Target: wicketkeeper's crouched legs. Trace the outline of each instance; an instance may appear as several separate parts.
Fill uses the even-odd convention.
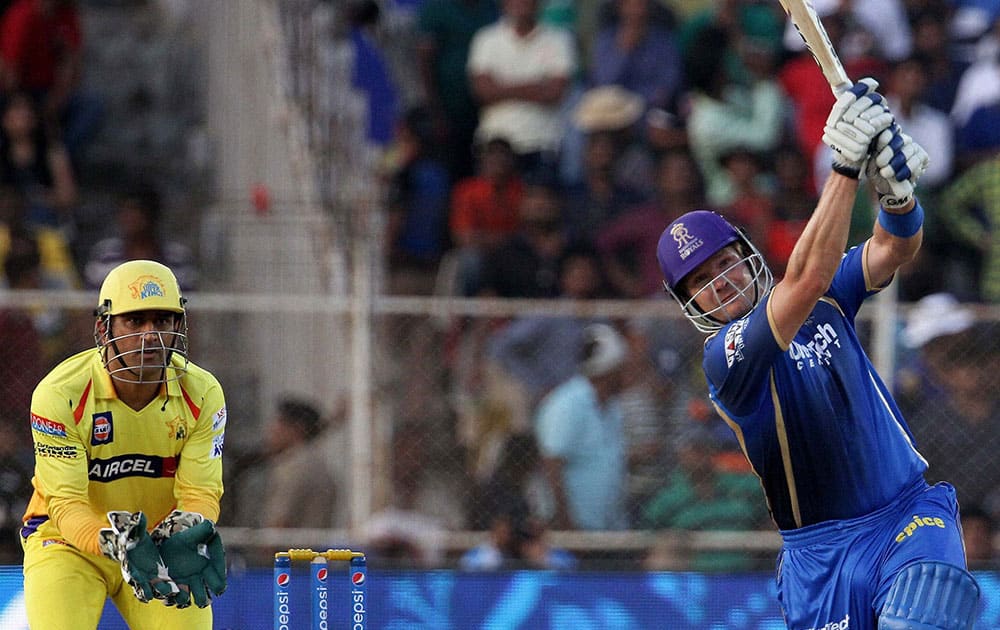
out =
[[[110,594],[117,608],[130,627],[157,630],[210,630],[212,626],[212,609],[192,607],[183,609],[165,606],[160,599],[145,603],[136,599],[131,587],[123,582],[120,564],[112,560],[80,552],[60,539],[43,539],[36,534],[23,541],[25,553],[24,567],[25,601],[30,627],[48,630],[83,630],[96,629],[107,598]]]

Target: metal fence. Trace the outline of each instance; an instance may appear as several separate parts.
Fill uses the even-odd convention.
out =
[[[353,296],[345,299],[313,295],[190,294],[191,359],[216,374],[225,389],[230,420],[224,461],[226,490],[221,521],[234,548],[253,553],[291,547],[357,546],[380,558],[428,566],[452,565],[461,553],[488,537],[486,531],[522,497],[550,544],[566,547],[583,558],[632,566],[736,569],[767,564],[778,540],[766,514],[760,488],[727,430],[709,406],[700,369],[700,338],[668,300],[590,302]],[[895,385],[921,446],[932,452],[932,474],[944,474],[957,486],[964,503],[977,502],[995,513],[1000,465],[992,455],[1000,444],[996,380],[1000,319],[996,308],[968,306],[962,317],[953,310],[924,321],[925,331],[944,333],[918,351],[901,343],[918,329],[909,326],[911,305],[894,305],[890,299],[865,310],[858,329],[881,364],[892,366]],[[553,499],[534,438],[534,413],[550,389],[575,373],[581,325],[596,320],[612,322],[628,342],[620,398],[628,479],[622,491],[622,530],[552,529]],[[5,497],[4,529],[14,528],[26,497],[31,451],[24,411],[37,376],[66,355],[93,345],[90,293],[6,292],[0,295],[5,322],[22,313],[38,326],[40,346],[4,330],[6,402],[3,443],[10,463],[0,480]],[[320,417],[300,443],[291,424],[275,421],[283,395],[314,406]],[[316,374],[317,357],[328,368]]]

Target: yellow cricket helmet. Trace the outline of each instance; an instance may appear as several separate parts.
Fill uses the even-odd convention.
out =
[[[184,313],[186,300],[181,296],[179,284],[174,274],[166,265],[150,260],[134,260],[120,264],[109,272],[101,286],[96,315],[113,315],[144,310],[157,310]]]

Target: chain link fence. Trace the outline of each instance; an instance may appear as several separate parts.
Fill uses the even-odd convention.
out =
[[[669,301],[578,301],[368,297],[370,316],[359,328],[354,300],[295,295],[236,295],[201,293],[188,296],[192,360],[217,374],[226,392],[230,418],[225,459],[226,492],[220,524],[229,529],[233,548],[253,555],[293,546],[361,546],[377,558],[424,566],[449,566],[508,522],[518,538],[566,548],[583,561],[633,567],[733,570],[768,567],[777,541],[758,484],[728,430],[709,405],[700,365],[700,338]],[[931,461],[930,478],[944,477],[956,485],[964,507],[976,504],[996,515],[1000,465],[992,455],[1000,444],[996,380],[998,356],[996,309],[966,305],[928,314],[904,303],[898,330],[887,342],[897,360],[895,388],[922,450]],[[66,355],[93,346],[89,293],[9,292],[2,293],[4,396],[0,518],[10,544],[27,498],[32,450],[26,417],[30,393],[41,374]],[[559,520],[558,500],[545,473],[549,456],[539,438],[538,412],[552,390],[577,375],[589,324],[607,322],[620,331],[626,350],[614,391],[623,423],[588,446],[584,426],[569,429],[568,443],[582,446],[564,457],[597,471],[625,472],[614,496],[601,504],[617,525],[590,529],[581,523]],[[304,355],[301,370],[279,375],[269,369],[269,356],[278,351]],[[357,374],[353,368],[357,334],[370,335],[370,374]],[[870,348],[880,345],[870,307],[858,327]],[[302,388],[280,388],[269,382],[291,376]],[[318,357],[330,370],[322,380],[311,373]],[[259,323],[267,320],[273,341],[259,339]],[[367,466],[357,467],[358,452],[365,454]]]

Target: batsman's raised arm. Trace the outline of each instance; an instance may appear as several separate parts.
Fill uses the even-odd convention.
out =
[[[913,194],[917,181],[926,170],[929,159],[926,151],[895,124],[879,135],[867,166],[867,176],[879,198],[880,208],[871,239],[866,243],[865,256],[865,268],[869,286],[873,288],[885,286],[900,266],[912,260],[918,251],[922,241],[923,210]]]
[[[775,287],[768,305],[768,314],[778,339],[787,346],[819,300],[829,288],[847,245],[851,212],[858,187],[858,179],[868,159],[869,147],[890,125],[893,119],[882,98],[875,90],[878,84],[870,79],[864,79],[840,95],[832,109],[824,131],[823,141],[834,150],[833,173],[828,179],[816,208],[792,252],[784,277]]]

